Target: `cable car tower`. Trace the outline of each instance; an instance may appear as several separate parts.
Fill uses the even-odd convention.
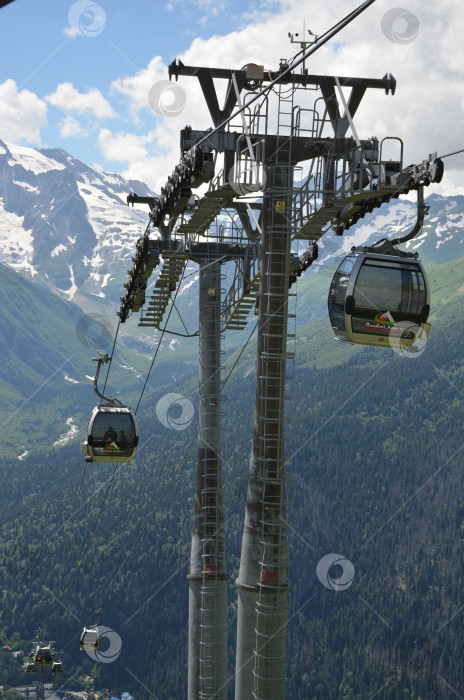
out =
[[[318,257],[317,241],[330,228],[339,236],[374,209],[411,190],[417,190],[420,204],[424,186],[442,179],[443,163],[433,154],[417,165],[403,167],[403,145],[400,139],[359,139],[353,120],[366,91],[379,89],[393,96],[397,83],[390,73],[376,79],[309,74],[306,64],[308,57],[375,1],[368,0],[329,30],[302,48],[290,61],[283,60],[275,71],[251,63],[239,70],[187,66],[176,60],[169,67],[170,78],[194,77],[199,81],[214,127],[207,130],[182,129],[181,135],[181,159],[157,198],[129,195],[128,203],[146,203],[150,209],[150,225],[139,241],[118,315],[123,323],[131,312],[141,310],[140,325],[159,328],[189,259],[200,264],[199,323],[199,415],[197,476],[189,580],[189,633],[188,700],[227,700],[227,581],[220,453],[221,357],[221,332],[244,329],[251,309],[258,310],[258,328],[254,427],[239,576],[236,582],[238,593],[237,649],[235,685],[235,700],[282,700],[285,696],[285,656],[288,578],[285,485],[285,409],[291,356],[286,345],[289,334],[289,297],[292,284]],[[221,295],[221,265],[232,262],[235,271],[228,291]],[[228,81],[223,108],[219,106],[214,80]],[[149,277],[160,267],[148,306],[144,307]],[[291,245],[305,240],[308,248],[300,255],[292,253]],[[230,224],[212,226],[220,212],[229,214]],[[208,182],[208,190],[201,196],[192,198],[192,190]],[[390,144],[396,145],[397,155],[393,160],[384,154]],[[155,238],[149,236],[150,227],[158,231]]]
[[[63,670],[61,659],[56,659],[57,653],[53,647],[53,643],[49,641],[47,642],[40,639],[41,629],[37,629],[36,638],[32,644],[32,648],[28,656],[28,660],[23,670],[28,674],[35,673],[36,669],[40,669],[40,674],[36,689],[36,696],[37,700],[44,700],[44,681],[43,677],[44,667],[51,665],[51,670],[53,675],[57,674],[61,674]]]

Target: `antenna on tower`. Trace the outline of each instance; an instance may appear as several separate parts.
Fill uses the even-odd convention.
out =
[[[298,32],[294,34],[288,31],[288,35],[291,44],[298,44],[301,49],[305,49],[317,41],[319,37],[319,35],[314,34],[310,29],[306,29],[306,24],[304,20],[303,25],[303,31],[301,35]],[[306,34],[307,35],[312,38],[306,38]]]

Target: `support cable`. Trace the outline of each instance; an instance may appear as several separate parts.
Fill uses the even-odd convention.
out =
[[[174,299],[172,303],[175,309],[180,320],[185,331],[187,336],[191,335],[188,330],[183,320],[181,313],[180,313],[178,308],[176,305]]]
[[[224,388],[233,371],[238,363],[244,352],[247,346],[258,326],[258,321],[257,321],[240,352],[225,379],[222,385],[222,389]]]
[[[109,364],[107,371],[103,389],[103,394],[105,391],[106,387],[113,358],[114,354],[115,347],[118,335],[121,322],[120,320],[119,320],[115,335],[113,344],[110,357]]]
[[[464,152],[464,148],[453,152],[443,155],[437,157],[438,159],[442,159],[448,157],[458,154],[462,153]]]
[[[62,576],[64,564],[65,556],[67,552],[73,524],[75,520],[78,508],[81,493],[86,473],[88,463],[84,461],[84,466],[74,506],[68,530],[66,539],[59,566],[58,574],[53,584],[51,591],[52,595],[53,595],[59,584]],[[120,320],[115,333],[108,369],[106,375],[103,391],[104,392],[107,384],[109,373],[117,339],[120,325]],[[48,617],[51,605],[51,598],[50,600],[46,617]],[[106,495],[101,508],[97,520],[97,522],[106,499]],[[92,535],[95,528],[97,523],[95,523],[92,533]]]
[[[114,578],[123,571],[126,565],[140,541],[155,514],[158,510],[161,503],[166,493],[180,469],[197,439],[199,433],[195,434],[175,468],[172,474],[158,498],[153,508],[146,519],[144,524],[131,549],[123,562],[116,572]],[[99,520],[119,465],[117,462],[106,491],[103,501],[91,532],[82,550],[82,554],[73,577],[70,583],[74,581],[84,561],[86,552]],[[225,379],[221,387],[221,391],[225,386],[243,354],[258,326],[257,321],[240,351]],[[86,470],[86,463],[82,476],[76,500],[75,508],[73,516],[74,521]],[[80,634],[80,630],[61,648],[59,653],[62,653]],[[70,534],[69,530],[60,566],[62,568]],[[159,344],[150,368],[150,372],[160,345],[160,344]],[[143,394],[143,390],[137,406],[139,406]],[[57,579],[59,580],[61,573],[61,568]]]
[[[139,407],[146,387],[155,361],[161,345],[166,329],[166,327],[162,331],[159,342],[153,357],[146,379],[139,398],[134,414],[136,415]],[[181,286],[184,276],[184,270],[176,290],[166,321],[165,326],[166,326],[169,321],[172,312],[175,306],[175,302]]]
[[[122,573],[126,565],[133,553],[140,540],[158,509],[160,504],[168,489],[188,455],[198,436],[197,432],[192,439],[174,470],[170,478],[159,497],[155,505],[149,514],[144,524],[131,549],[123,562],[116,572],[115,578],[116,580],[116,575]],[[258,326],[258,322],[257,321],[240,351],[240,352],[221,386],[221,390],[224,388],[250,341]]]
[[[78,491],[75,502],[74,508],[67,533],[65,544],[59,565],[58,574],[53,583],[51,591],[52,596],[55,595],[55,591],[58,587],[62,576],[65,556],[66,554],[70,538],[72,527],[77,513],[77,509],[88,463],[84,461],[84,466]],[[49,616],[52,602],[52,598],[50,598],[45,616],[46,620]]]
[[[85,543],[80,560],[79,561],[73,576],[69,584],[68,589],[70,589],[72,584],[75,580],[78,573],[84,561],[87,550],[96,528],[100,518],[106,501],[118,468],[121,462],[117,462],[114,468],[113,473],[110,479],[102,502],[100,508],[93,526],[91,531]]]
[[[199,271],[200,270],[196,269],[181,278],[181,281],[185,281],[191,277],[199,274]],[[227,260],[227,255],[223,255],[223,256],[217,259],[217,262],[226,262]],[[205,268],[208,267],[216,262],[216,260],[212,261],[214,262],[208,262],[205,266]]]
[[[121,573],[134,551],[154,515],[157,511],[162,500],[186,458],[197,438],[197,434],[195,434],[185,451],[179,462],[177,464],[170,478],[162,491],[153,508],[146,520],[133,545],[122,564],[118,569],[117,573]]]
[[[109,483],[107,489],[91,532],[84,546],[74,577],[71,582],[73,582],[84,561],[86,552],[96,528],[116,473],[119,462],[117,462]],[[139,406],[147,383],[154,364],[165,331],[163,330],[159,343],[151,363],[147,377],[139,399],[135,413],[136,413]],[[71,523],[74,521],[76,514],[81,491],[86,471],[87,462],[85,465],[80,484],[77,496]],[[105,388],[107,382],[112,359],[120,326],[120,321],[117,327],[113,344],[111,357],[105,381]],[[64,561],[64,557],[67,549],[70,535],[70,529],[69,531],[60,565],[60,571],[58,577],[59,580]],[[169,321],[169,317],[174,307],[174,302],[180,287],[179,283],[166,323]]]
[[[76,498],[74,509],[68,530],[67,537],[61,559],[59,572],[56,585],[58,585],[62,574],[63,564],[69,541],[72,527],[77,513],[77,509],[84,480],[87,468],[88,462],[84,461],[84,466],[82,475],[78,491]]]

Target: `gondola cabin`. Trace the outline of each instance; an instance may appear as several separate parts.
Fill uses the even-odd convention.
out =
[[[138,442],[137,426],[131,410],[127,406],[99,405],[93,409],[88,422],[87,431],[87,440],[82,443],[82,453],[87,455],[86,460],[94,462],[129,462],[135,453]]]
[[[51,672],[52,670],[52,674],[60,674],[63,672],[62,663],[60,660],[57,660],[53,662]]]
[[[88,627],[84,627],[80,639],[80,649],[84,651],[93,651],[99,648],[99,643],[98,626],[90,626]]]
[[[429,314],[429,288],[424,269],[415,255],[397,252],[398,254],[381,254],[360,249],[353,249],[352,253],[346,256],[335,273],[330,288],[328,302],[330,320],[337,340],[358,344],[415,350],[417,341],[426,340],[430,327],[426,322]]]
[[[25,667],[25,672],[29,674],[31,673],[35,673],[36,669],[36,667],[34,663],[30,662],[28,662]]]
[[[51,648],[49,644],[41,644],[36,647],[36,649],[34,658],[34,662],[36,666],[42,666],[49,665],[52,661],[52,652]]]

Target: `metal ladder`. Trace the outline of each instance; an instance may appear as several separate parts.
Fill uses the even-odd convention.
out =
[[[175,292],[177,285],[188,262],[188,253],[184,250],[164,250],[163,255],[164,263],[159,276],[155,283],[154,290],[146,311],[142,311],[139,326],[159,328],[173,292]]]

